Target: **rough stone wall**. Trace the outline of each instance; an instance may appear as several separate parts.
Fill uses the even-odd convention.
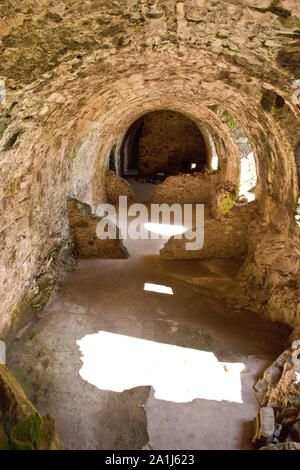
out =
[[[204,139],[195,123],[186,117],[178,113],[163,111],[156,111],[145,116],[143,120],[142,134],[139,143],[139,175],[154,175],[159,172],[163,172],[167,175],[179,173],[184,170],[184,162],[193,162],[197,164],[196,170],[200,170],[205,167],[206,159],[206,149]]]
[[[162,183],[155,186],[155,191],[150,203],[165,203],[174,204],[172,203],[206,204],[210,206],[212,198],[220,179],[220,175],[217,173],[212,173],[208,172],[203,173],[185,174],[170,176]]]
[[[158,14],[147,1],[67,0],[51,3],[45,0],[4,0],[0,5],[0,78],[6,82],[6,101],[0,103],[0,143],[1,179],[0,196],[1,218],[0,241],[1,245],[0,292],[1,307],[0,336],[6,335],[15,317],[19,320],[32,303],[39,307],[45,299],[39,286],[40,275],[47,276],[60,259],[61,247],[68,247],[70,242],[67,212],[67,196],[89,203],[94,211],[99,202],[105,201],[105,174],[111,149],[125,134],[131,124],[146,113],[163,109],[180,112],[193,119],[200,127],[204,125],[213,137],[219,157],[222,181],[238,182],[239,176],[239,153],[229,132],[213,108],[219,104],[237,118],[252,143],[258,170],[257,196],[263,225],[272,223],[277,232],[288,231],[290,240],[299,229],[294,220],[298,191],[298,179],[293,142],[298,136],[299,107],[292,102],[293,82],[299,77],[299,26],[300,4],[292,0],[278,2],[249,0],[205,1],[181,1],[165,0],[157,3]],[[278,119],[267,109],[262,99],[267,89],[276,93],[285,103],[288,120]],[[289,137],[294,128],[294,140]]]
[[[134,192],[132,186],[128,182],[128,181],[122,178],[117,176],[114,171],[108,170],[106,174],[106,178],[105,181],[106,187],[107,201],[112,204],[118,204],[120,196],[127,196],[128,203],[134,202],[135,198]]]
[[[300,325],[300,300],[299,296],[300,288],[300,241],[299,230],[294,233],[290,230],[283,230],[279,231],[272,227],[266,225],[261,223],[260,219],[256,219],[249,226],[248,250],[244,265],[239,275],[239,281],[245,297],[245,301],[253,307],[262,312],[273,321],[281,321],[296,328]]]
[[[179,240],[171,237],[160,251],[160,254],[163,259],[198,259],[219,258],[238,257],[242,259],[246,257],[247,249],[248,227],[255,214],[256,202],[242,206],[233,208],[227,214],[215,219],[211,219],[205,220],[204,227],[204,247],[200,250],[186,250],[185,245],[187,241],[184,237]],[[198,230],[195,226],[194,230]]]
[[[237,257],[245,261],[237,276],[236,284],[239,288],[235,304],[259,312],[274,321],[280,321],[293,327],[296,335],[294,339],[299,336],[300,328],[300,239],[298,233],[294,234],[289,231],[279,231],[266,224],[262,224],[260,219],[261,215],[258,209],[257,202],[255,201],[246,205],[233,207],[225,216],[219,215],[216,219],[205,220],[204,231],[204,246],[201,250],[189,251],[185,248],[186,239],[178,240],[170,238],[160,252],[163,259],[199,259]],[[232,304],[232,297],[229,293],[228,302]]]
[[[97,235],[97,225],[102,219],[92,214],[89,206],[74,199],[68,200],[68,214],[70,226],[70,231],[74,246],[74,254],[76,258],[83,259],[125,259],[129,256],[126,249],[119,238],[113,239],[100,239]],[[116,236],[119,237],[119,230],[116,230]]]

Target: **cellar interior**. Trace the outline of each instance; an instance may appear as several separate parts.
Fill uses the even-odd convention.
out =
[[[0,207],[1,286],[0,341],[0,449],[28,450],[89,449],[108,450],[227,449],[300,450],[300,191],[300,3],[295,0],[118,0],[3,0],[0,5]],[[140,217],[140,237],[125,236],[135,233],[134,217]],[[188,249],[186,235],[190,235],[201,244]],[[116,236],[99,236],[101,226]],[[184,215],[192,205],[190,217],[180,221],[177,214]],[[163,207],[169,207],[169,220],[162,217]],[[160,210],[155,220],[145,216]],[[120,201],[127,200],[125,217]]]

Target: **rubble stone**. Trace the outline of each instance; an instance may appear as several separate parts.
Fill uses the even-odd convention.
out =
[[[102,218],[92,214],[91,209],[88,205],[73,199],[68,200],[68,210],[71,236],[74,243],[74,253],[76,258],[85,259],[126,259],[129,254],[119,238],[120,234],[118,229],[116,229],[116,239],[100,239],[97,235],[97,225],[102,219]]]
[[[274,436],[275,430],[275,425],[274,412],[273,408],[269,407],[261,407],[254,420],[254,432],[252,441],[256,446],[261,447],[272,442]]]

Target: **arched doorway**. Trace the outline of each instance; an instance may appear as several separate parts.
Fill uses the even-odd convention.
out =
[[[153,111],[143,116],[133,123],[128,130],[123,140],[120,151],[120,176],[126,177],[139,175],[145,178],[153,179],[161,172],[165,177],[181,173],[189,173],[203,171],[207,164],[207,150],[204,138],[198,126],[189,118],[184,115],[177,112],[166,110],[161,111]]]

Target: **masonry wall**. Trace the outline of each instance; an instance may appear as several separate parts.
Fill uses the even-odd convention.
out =
[[[279,8],[271,8],[270,0],[183,1],[165,0],[158,3],[159,14],[153,12],[148,1],[126,1],[96,0],[92,2],[69,0],[57,2],[30,0],[0,2],[0,79],[6,83],[6,101],[0,103],[0,242],[1,246],[0,281],[1,288],[0,337],[6,336],[12,328],[17,328],[30,313],[43,307],[59,277],[68,267],[71,259],[67,204],[68,196],[89,204],[94,212],[99,202],[106,201],[105,176],[111,148],[122,139],[133,122],[149,112],[165,110],[179,112],[193,120],[200,127],[205,126],[214,139],[220,162],[221,181],[237,183],[239,176],[239,153],[228,130],[214,110],[217,103],[237,118],[252,143],[257,162],[258,182],[257,198],[259,213],[245,272],[242,282],[252,296],[252,285],[261,290],[275,277],[269,254],[262,267],[261,253],[275,253],[280,247],[281,284],[271,304],[277,304],[279,296],[285,299],[284,308],[275,309],[287,322],[300,323],[300,311],[295,308],[299,275],[298,254],[295,247],[299,228],[294,221],[298,192],[298,180],[294,143],[299,141],[300,107],[292,102],[293,82],[300,77],[299,64],[300,57],[298,36],[300,4],[294,0],[282,0]],[[263,98],[266,90],[271,90],[285,102],[278,120]],[[257,235],[269,230],[278,235],[278,244],[269,236],[257,252]],[[289,240],[295,240],[290,248]]]
[[[200,170],[206,165],[206,146],[202,135],[196,124],[185,116],[181,114],[168,111],[158,111],[146,115],[143,120],[142,134],[139,143],[139,173],[142,175],[150,175],[159,172],[163,172],[167,175],[174,174],[181,172],[188,168],[187,163],[192,162],[196,163],[196,170]]]

